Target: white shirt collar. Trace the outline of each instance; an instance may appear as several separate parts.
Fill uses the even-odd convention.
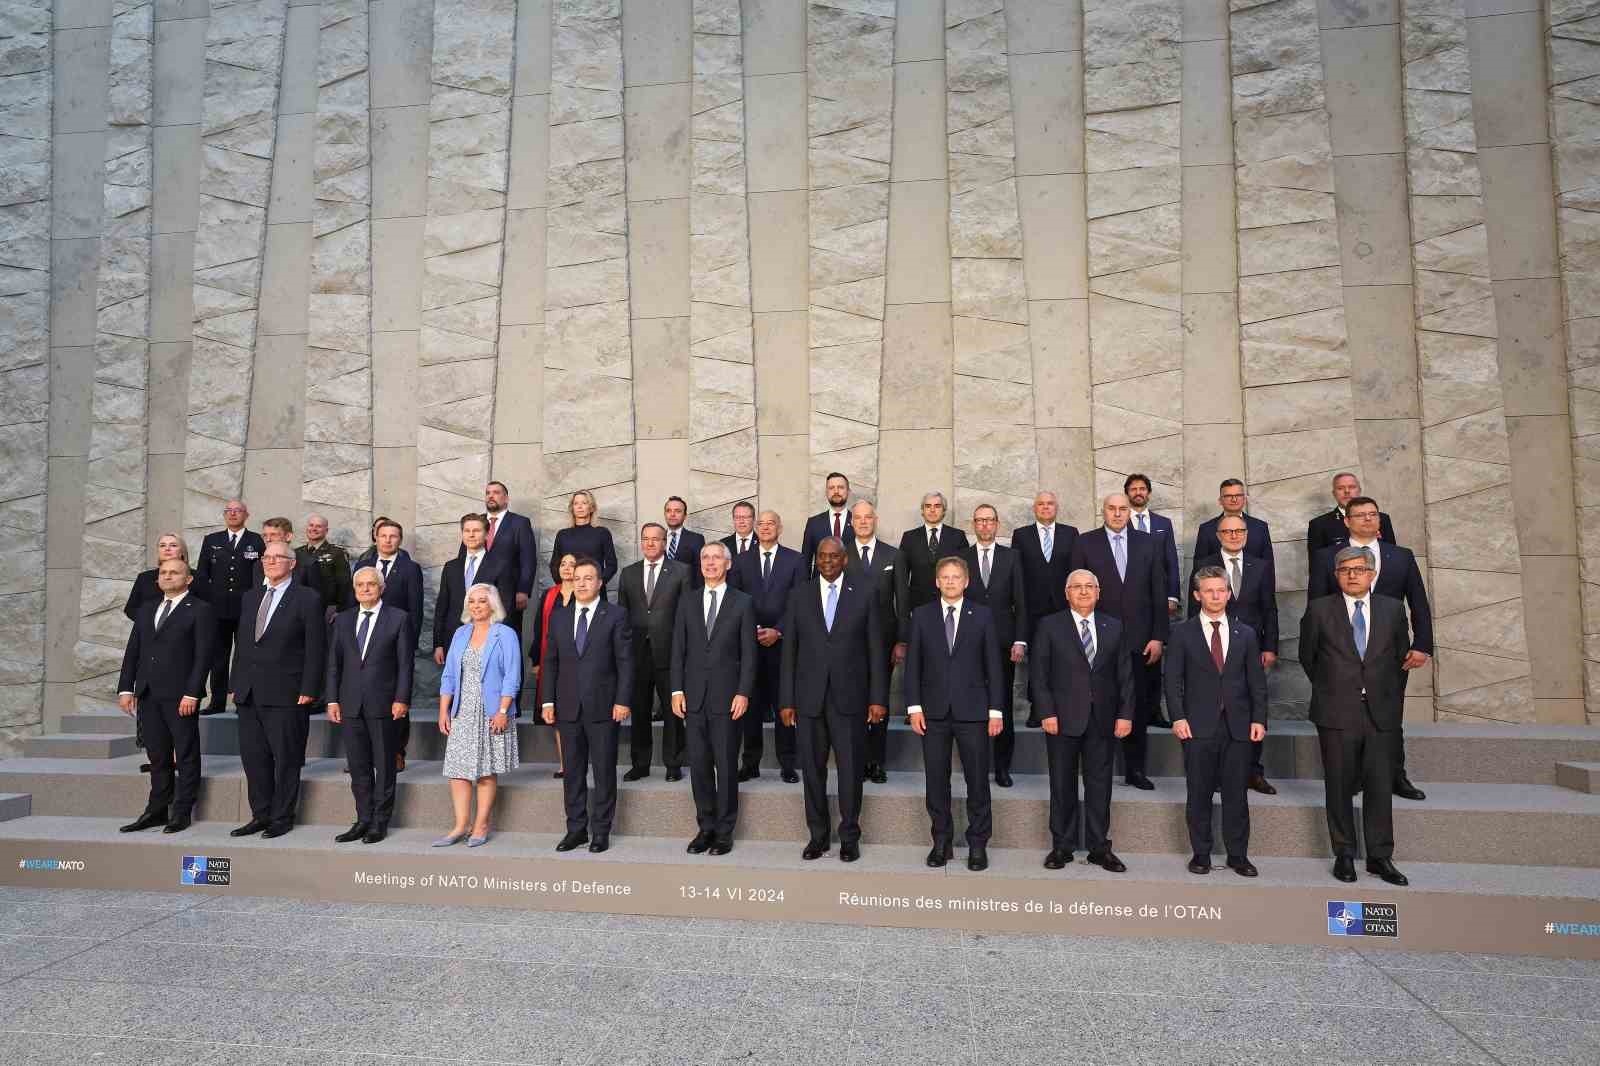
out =
[[[924,524],[925,534],[932,531],[942,531],[943,524],[942,522],[936,525],[930,525],[925,522]]]
[[[1220,622],[1224,623],[1223,629],[1226,629],[1228,619],[1225,611],[1221,614],[1214,617],[1207,612],[1202,608],[1200,616],[1205,623]]]
[[[293,579],[293,571],[280,582],[274,585],[270,580],[264,579],[264,587],[275,592],[283,587],[292,583]]]
[[[858,537],[855,541],[858,553],[864,549],[871,550],[876,550],[877,540],[875,537],[866,541],[861,541]]]
[[[1358,598],[1352,597],[1347,594],[1342,594],[1347,610],[1347,614],[1353,614],[1357,602],[1364,604],[1364,610],[1370,617],[1370,607],[1371,593],[1369,592],[1366,596]]]
[[[1242,562],[1244,554],[1242,551],[1238,552],[1231,552],[1224,548],[1221,551],[1221,556],[1225,562],[1238,559]]]
[[[185,588],[175,595],[163,594],[163,600],[171,601],[174,606],[181,602],[189,593],[191,589]]]
[[[941,616],[945,613],[947,608],[953,606],[956,610],[957,617],[961,614],[962,609],[964,605],[964,597],[951,602],[947,602],[941,597],[939,601]]]
[[[1075,610],[1069,607],[1069,612],[1072,616],[1075,629],[1081,629],[1082,621],[1088,621],[1091,632],[1096,631],[1095,616],[1093,610],[1087,615],[1081,615]]]
[[[842,584],[845,577],[842,571],[831,583],[818,572],[817,577],[819,585],[819,589],[824,596],[830,586],[838,587],[842,592]]]
[[[364,607],[357,603],[355,608],[358,612],[358,626],[359,624],[359,614],[362,612],[370,612],[375,617],[383,607],[382,600],[380,599],[371,608]]]

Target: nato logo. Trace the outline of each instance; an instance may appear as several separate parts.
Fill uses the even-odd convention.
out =
[[[1393,904],[1335,901],[1328,901],[1327,906],[1327,933],[1334,936],[1373,937],[1398,937],[1398,907]]]
[[[228,886],[231,882],[231,859],[224,857],[184,856],[182,860],[180,884],[189,885]]]

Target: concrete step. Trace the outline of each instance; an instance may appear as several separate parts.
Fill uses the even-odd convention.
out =
[[[1450,862],[1468,858],[1483,864],[1600,867],[1600,798],[1553,786],[1416,781],[1430,796],[1423,804],[1395,800],[1397,855],[1410,861]],[[63,759],[17,759],[0,762],[0,790],[32,793],[35,814],[83,817],[142,810],[148,791],[148,777],[137,772],[137,758],[97,762]],[[1281,779],[1277,796],[1250,795],[1252,855],[1315,858],[1330,854],[1320,780]],[[1184,780],[1156,777],[1153,793],[1115,785],[1110,833],[1118,850],[1179,853],[1187,848]],[[619,784],[617,834],[688,840],[697,829],[689,782],[666,783],[659,772],[639,782]],[[930,838],[922,774],[895,771],[886,785],[866,785],[862,818],[865,844],[927,846]],[[560,833],[565,827],[561,782],[552,778],[551,764],[527,763],[501,778],[495,824],[517,832]],[[739,840],[803,842],[805,831],[802,788],[768,774],[740,786]],[[1011,789],[993,789],[994,847],[1045,851],[1049,848],[1047,780],[1028,774]],[[449,788],[437,761],[413,761],[398,782],[394,827],[444,829],[451,818]],[[342,759],[309,759],[302,773],[300,823],[341,827],[353,820],[352,798]],[[208,820],[243,822],[248,816],[244,778],[236,757],[207,757],[197,817]],[[958,836],[965,831],[964,783],[959,774],[953,778]]]
[[[1557,784],[1562,787],[1589,794],[1600,794],[1600,762],[1559,762],[1556,767]]]
[[[61,721],[61,732],[69,734],[101,734],[134,735],[136,731],[135,719],[118,711],[87,711],[64,715]]]
[[[1555,764],[1559,761],[1600,761],[1600,728],[1569,726],[1501,727],[1434,723],[1406,726],[1406,749],[1410,776],[1415,780],[1556,785]],[[1320,779],[1322,772],[1316,729],[1305,721],[1273,721],[1265,746],[1264,759],[1268,779]],[[923,764],[921,741],[902,720],[895,720],[888,735],[886,769],[920,773]],[[1183,776],[1181,745],[1168,730],[1150,730],[1147,769],[1152,776]],[[1043,732],[1018,725],[1012,770],[1014,774],[1042,775],[1048,772]],[[209,755],[237,755],[237,716],[230,713],[201,718],[202,750]],[[420,759],[443,759],[444,738],[437,731],[436,714],[422,714],[413,718],[408,756]],[[524,718],[518,722],[520,748],[526,760],[556,762],[554,730]],[[311,718],[307,757],[343,756],[341,730],[321,715]],[[631,725],[622,726],[618,763],[628,764]],[[771,725],[764,746],[764,766],[777,768]],[[652,746],[659,766],[661,748],[658,735]]]
[[[31,796],[26,793],[0,793],[0,822],[30,817],[31,811]]]
[[[114,733],[59,733],[25,738],[23,744],[25,756],[41,758],[109,759],[127,756],[139,751],[135,737],[131,732],[126,734]]]

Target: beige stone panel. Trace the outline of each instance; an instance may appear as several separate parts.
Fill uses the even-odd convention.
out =
[[[1538,143],[1547,140],[1544,27],[1541,13],[1533,11],[1469,19],[1467,23],[1467,40],[1471,66],[1472,104],[1476,144],[1482,148]]]
[[[1400,34],[1398,24],[1340,29],[1325,28],[1320,32],[1325,83],[1325,93],[1333,151],[1336,156],[1404,152],[1405,136],[1401,88]]]
[[[551,84],[552,42],[552,0],[521,0],[517,7],[516,50],[514,82],[514,93],[519,96],[550,93]]]
[[[951,303],[951,283],[948,219],[949,215],[948,181],[942,180],[890,183],[887,270],[885,298],[887,304],[928,303]]]
[[[621,3],[622,22],[623,71],[627,88],[689,81],[692,46],[692,0],[655,0],[649,3]]]
[[[49,369],[19,370],[0,379],[7,383],[6,405],[26,406],[36,412],[43,406],[47,424],[48,455],[52,456],[85,455],[90,451],[91,429],[89,405],[74,400],[88,397],[94,384],[96,361],[94,349],[89,346],[51,348]],[[22,385],[24,374],[29,384]],[[81,523],[81,514],[73,521]]]
[[[1583,697],[1582,626],[1578,559],[1570,556],[1546,557],[1524,555],[1522,562],[1523,603],[1534,608],[1526,611],[1528,646],[1535,697],[1547,699],[1577,699]]]
[[[372,331],[377,332],[419,329],[425,219],[374,219],[371,224],[372,242]]]
[[[667,317],[687,317],[690,309],[689,276],[689,202],[686,198],[629,203],[628,208],[628,265],[632,315],[637,319]]]
[[[802,186],[799,190],[763,193],[752,191],[748,197],[752,310],[757,312],[805,310],[809,301],[808,258],[808,205],[806,192]]]
[[[1082,52],[1040,54],[1013,54],[1009,57],[1017,175],[1080,173],[1084,171],[1084,109]]]
[[[1250,437],[1305,429],[1340,427],[1348,424],[1352,416],[1352,399],[1349,378],[1298,382],[1245,389],[1245,423]]]
[[[193,292],[193,231],[154,235],[151,242],[151,278],[149,336],[153,342],[188,342],[192,336],[194,315]],[[179,385],[180,391],[187,397],[187,377]]]
[[[1008,49],[1011,55],[1054,52],[1082,51],[1082,4],[1060,0],[1003,0],[1007,26]]]
[[[689,433],[689,321],[687,317],[674,318],[635,319],[632,325],[634,420],[635,432],[640,441],[687,437]]]
[[[291,5],[285,27],[278,105],[278,116],[313,113],[317,110],[318,85],[317,68],[318,64],[319,10],[301,9]]]
[[[806,78],[803,72],[746,77],[745,84],[746,183],[749,193],[806,189],[808,183]]]
[[[313,241],[311,223],[306,222],[267,226],[265,252],[260,284],[258,335],[305,334],[308,328],[308,302],[311,277],[310,262]]]
[[[544,317],[546,250],[546,212],[543,208],[507,211],[500,314],[503,325],[543,323]]]
[[[73,134],[55,134],[51,143],[49,206],[51,217],[48,231],[55,239],[101,236],[103,204],[108,185],[105,166],[107,134],[105,129]]]
[[[1428,554],[1428,542],[1423,533],[1425,528],[1423,498],[1423,450],[1419,421],[1413,418],[1375,420],[1358,418],[1355,424],[1359,460],[1357,464],[1363,472],[1362,488],[1365,493],[1379,500],[1384,511],[1389,514],[1402,542],[1420,556]]]
[[[1023,175],[1015,180],[1023,238],[1023,262],[1027,292],[1030,300],[1082,300],[1088,296],[1087,229],[1085,177],[1081,174]]]
[[[1488,229],[1491,276],[1498,280],[1557,277],[1557,242],[1552,197],[1554,185],[1549,145],[1541,143],[1509,147],[1479,147],[1478,162],[1483,181],[1485,211]]]
[[[919,62],[897,62],[894,68],[893,122],[890,181],[944,179],[948,176],[946,152],[946,86],[941,34],[939,59]],[[903,19],[897,21],[897,29],[906,23]]]
[[[50,58],[53,77],[50,105],[54,133],[75,133],[104,129],[106,125],[105,99],[111,31],[109,26],[57,30],[53,35],[53,46]],[[9,74],[16,69],[9,64],[5,72]],[[25,59],[20,69],[29,69]]]
[[[373,108],[425,105],[429,102],[433,35],[433,0],[374,0],[371,6],[369,37],[371,58],[370,93]]]
[[[47,530],[55,530],[59,535],[48,538],[45,545],[45,564],[51,573],[63,570],[75,572],[82,566],[83,540],[81,535],[84,509],[84,493],[88,461],[86,455],[48,457],[47,464],[45,501]],[[70,601],[75,608],[79,601],[75,596]]]
[[[1501,384],[1507,416],[1542,415],[1566,415],[1568,408],[1565,341],[1562,325],[1562,295],[1557,278],[1494,282]]]
[[[806,0],[746,0],[742,3],[745,70],[748,75],[800,72],[806,71]]]
[[[513,210],[544,207],[546,203],[549,151],[548,122],[549,94],[518,96],[513,101],[513,119],[506,208]]]
[[[1414,418],[1421,416],[1417,380],[1417,359],[1412,321],[1413,307],[1411,285],[1350,287],[1344,290],[1345,314],[1353,391],[1360,401],[1356,417],[1371,419]]]
[[[951,313],[948,303],[890,305],[885,309],[879,421],[884,430],[952,428],[952,370],[954,355]]]
[[[1345,286],[1410,284],[1412,277],[1410,230],[1408,217],[1405,158],[1402,154],[1339,156],[1334,161],[1341,270]]]
[[[147,464],[146,540],[149,550],[147,558],[154,559],[154,542],[163,532],[180,530],[182,526],[181,502],[184,495],[184,454],[180,451],[150,455]]]
[[[1239,477],[1246,468],[1245,444],[1242,424],[1186,424],[1183,429],[1183,454],[1185,458],[1182,505],[1184,528],[1192,530],[1218,513],[1216,486],[1226,478]],[[1180,550],[1187,553],[1188,545],[1180,542]]]
[[[1037,443],[1039,474],[1039,489],[1057,492],[1060,510],[1059,520],[1083,530],[1093,527],[1099,523],[1094,481],[1094,455],[1090,430],[1086,428],[1054,428],[1040,427],[1034,431]]]
[[[251,376],[250,415],[246,441],[248,450],[298,448],[304,440],[306,342],[304,334],[263,336],[257,339],[255,355],[256,370]]]
[[[692,86],[687,81],[674,84],[640,86],[626,90],[624,102],[627,197],[630,202],[671,198],[685,198],[689,195],[691,150],[689,130]]]
[[[159,22],[155,26],[155,49],[161,60],[153,65],[153,112],[155,124],[159,126],[199,124],[202,114],[207,19]],[[103,125],[103,112],[97,125]]]
[[[373,435],[375,450],[404,447],[412,451],[413,474],[406,480],[414,482],[415,449],[419,403],[417,392],[419,337],[416,331],[376,332],[372,333],[372,383]]]
[[[1182,293],[1232,293],[1238,288],[1238,266],[1235,227],[1234,171],[1231,164],[1222,166],[1184,166],[1182,170],[1182,233]]]
[[[754,350],[758,430],[763,440],[770,435],[783,436],[804,435],[809,432],[809,371],[808,314],[804,309],[795,311],[755,312],[754,317]]]
[[[636,471],[635,489],[636,515],[643,521],[656,519],[669,495],[687,495],[689,480],[689,443],[686,438],[650,439],[641,437],[635,443]],[[632,545],[638,545],[637,529],[628,539]]]
[[[1182,108],[1180,122],[1181,158],[1184,165],[1233,165],[1233,131],[1230,116],[1231,85],[1226,37],[1182,44],[1182,100],[1189,105]]]
[[[372,110],[371,115],[372,181],[371,198],[373,219],[423,216],[426,212],[427,194],[427,161],[429,138],[428,109],[425,105]]]
[[[310,222],[313,208],[313,160],[316,117],[314,113],[281,116],[275,125],[277,130],[271,172],[271,191],[268,206],[268,224]]]
[[[542,430],[544,330],[538,325],[505,325],[500,331],[496,365],[495,406],[493,435],[496,446],[507,444],[538,444]]]
[[[880,522],[877,536],[895,544],[902,532],[920,521],[920,499],[926,492],[943,491],[949,498],[954,486],[953,450],[953,431],[949,429],[885,430],[879,438],[879,491],[877,506]]]
[[[1569,556],[1577,553],[1574,489],[1571,474],[1571,429],[1569,419],[1564,415],[1506,417],[1511,456],[1512,475],[1511,488],[1514,501],[1521,556]]]
[[[189,372],[192,354],[191,342],[152,342],[149,349],[147,404],[148,433],[147,450],[150,455],[176,454],[181,461],[185,451],[186,420]],[[147,500],[156,499],[153,490],[147,490]]]
[[[1029,300],[1029,314],[1035,424],[1042,430],[1046,428],[1087,428],[1090,424],[1090,365],[1088,300]]]
[[[373,451],[373,515],[387,515],[409,529],[415,525],[417,460],[415,446],[400,447],[375,447]]]
[[[869,7],[862,9],[894,15],[894,63],[903,64],[945,58],[944,34],[946,17],[943,3],[933,2],[883,5],[889,10]],[[954,21],[961,16],[952,11],[950,18]],[[897,85],[896,96],[897,107],[899,102]]]
[[[1324,29],[1360,26],[1376,26],[1396,23],[1399,19],[1401,0],[1318,0],[1318,25]]]
[[[302,452],[300,448],[252,449],[246,451],[240,491],[257,519],[274,516],[294,517],[303,513],[302,484]]]
[[[96,280],[99,256],[99,240],[95,238],[54,240],[50,242],[51,264],[50,276],[49,337],[52,346],[92,346],[95,341],[95,323]]]
[[[758,437],[759,482],[760,494],[755,502],[759,510],[772,509],[785,519],[781,542],[798,549],[803,539],[805,518],[810,512],[809,438],[807,434],[793,435],[762,435]]]
[[[1237,424],[1243,422],[1243,403],[1240,378],[1239,333],[1236,298],[1229,292],[1187,295],[1183,298],[1183,420],[1185,425],[1228,423]]]
[[[152,136],[154,160],[152,231],[156,234],[191,232],[197,228],[201,163],[201,141],[199,125],[156,127]]]

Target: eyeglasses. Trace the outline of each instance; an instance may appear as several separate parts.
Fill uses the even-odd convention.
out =
[[[1339,576],[1351,576],[1371,572],[1370,567],[1360,566],[1342,566],[1336,568],[1335,574]]]
[[[1071,584],[1067,586],[1067,591],[1098,591],[1098,585],[1078,583],[1080,584]]]
[[[1232,528],[1228,529],[1218,529],[1219,536],[1242,536],[1247,534],[1247,529],[1239,528]]]
[[[1228,500],[1242,500],[1246,498],[1246,494],[1240,493],[1230,493],[1221,495],[1221,499]]]

